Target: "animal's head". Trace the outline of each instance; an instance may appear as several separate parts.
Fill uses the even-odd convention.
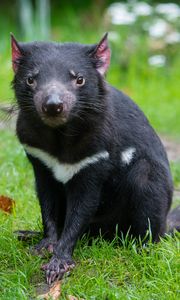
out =
[[[15,76],[14,75],[13,85],[20,110],[30,114],[36,114],[42,122],[51,127],[56,127],[66,123],[73,118],[85,118],[85,111],[98,113],[102,107],[101,99],[104,92],[104,82],[103,77],[106,72],[110,62],[110,50],[108,46],[107,33],[97,45],[84,45],[76,43],[51,43],[43,42],[21,43],[17,42],[13,36],[11,36],[12,54],[12,64]]]

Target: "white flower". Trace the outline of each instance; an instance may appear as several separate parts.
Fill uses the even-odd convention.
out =
[[[166,57],[163,55],[154,55],[150,57],[149,57],[148,61],[149,65],[153,66],[160,67],[164,66],[166,62]]]
[[[133,9],[134,13],[138,16],[146,16],[151,15],[152,11],[152,7],[148,4],[145,2],[138,2],[134,4],[134,8]]]
[[[166,3],[162,4],[159,4],[157,5],[155,10],[157,13],[165,15],[169,20],[172,20],[177,18],[180,17],[180,6],[174,3]]]
[[[108,32],[108,39],[112,41],[116,41],[120,39],[120,35],[115,31],[112,31]]]
[[[126,4],[124,3],[112,3],[107,10],[107,13],[110,15],[112,24],[121,25],[126,25],[134,23],[136,20],[136,16],[133,12],[129,12]]]
[[[157,19],[149,28],[149,32],[150,36],[156,38],[160,38],[164,36],[168,31],[169,26],[167,22],[162,19]]]
[[[170,44],[179,43],[180,43],[180,33],[176,32],[171,32],[173,33],[168,34],[165,39],[166,43]]]

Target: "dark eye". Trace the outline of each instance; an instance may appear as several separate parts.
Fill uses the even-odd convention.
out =
[[[28,77],[26,81],[26,82],[29,86],[33,86],[35,82],[34,78],[32,77]]]
[[[76,80],[76,84],[79,86],[83,86],[85,83],[85,78],[84,80],[83,76],[78,76]]]

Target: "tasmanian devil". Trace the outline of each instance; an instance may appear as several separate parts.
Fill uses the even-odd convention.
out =
[[[44,248],[53,250],[53,255],[49,263],[44,266],[48,283],[52,282],[74,266],[72,255],[77,240],[83,233],[88,232],[93,236],[97,236],[100,230],[104,238],[112,239],[115,233],[124,234],[128,233],[135,238],[145,238],[150,228],[152,241],[157,241],[165,232],[167,214],[171,204],[173,188],[169,165],[165,151],[159,138],[138,106],[127,96],[107,83],[104,77],[110,62],[110,51],[107,39],[107,33],[98,44],[88,45],[73,43],[38,42],[26,43],[18,43],[12,35],[12,59],[14,74],[13,85],[19,108],[19,113],[17,123],[17,135],[24,148],[28,158],[33,167],[37,193],[41,208],[44,231],[44,237],[36,247],[38,252]]]

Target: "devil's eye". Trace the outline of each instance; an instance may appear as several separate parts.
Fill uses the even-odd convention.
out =
[[[83,76],[78,76],[76,80],[76,84],[79,86],[83,86],[85,83],[85,78],[84,80]]]
[[[33,86],[35,82],[34,78],[32,77],[28,77],[26,81],[26,82],[29,86]]]

